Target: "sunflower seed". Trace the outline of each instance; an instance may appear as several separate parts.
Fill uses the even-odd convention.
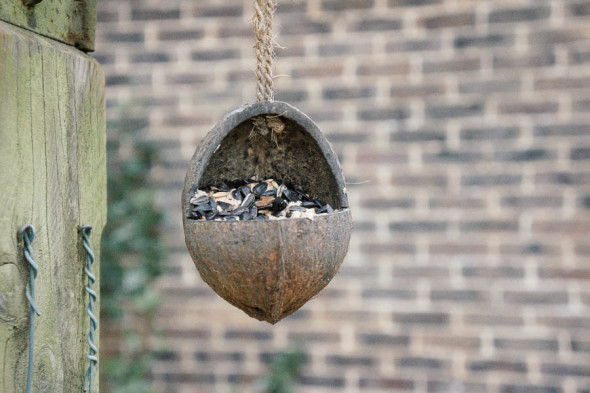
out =
[[[263,182],[261,182],[252,188],[252,192],[257,195],[261,195],[266,191],[268,187],[267,183]]]
[[[285,189],[287,190],[284,190],[283,194],[286,199],[292,202],[295,202],[299,200],[299,196],[296,192],[289,189]]]
[[[190,200],[190,204],[195,205],[206,203],[208,202],[209,198],[207,194],[203,193],[204,194],[197,197],[194,197]]]
[[[254,194],[248,194],[244,199],[241,204],[241,207],[249,207],[255,201],[255,197]]]
[[[233,210],[233,206],[229,203],[223,202],[224,201],[219,201],[218,203],[217,201],[218,209],[218,210],[221,209],[226,212],[229,211]]]
[[[240,187],[239,190],[244,198],[245,197],[252,192],[249,186],[248,185],[244,185]]]
[[[246,180],[221,181],[215,185],[206,186],[196,191],[190,200],[190,208],[187,217],[194,220],[244,221],[277,220],[289,218],[303,218],[312,219],[319,214],[331,214],[336,211],[328,204],[324,204],[317,196],[310,197],[300,186],[274,179],[259,180],[253,179]]]

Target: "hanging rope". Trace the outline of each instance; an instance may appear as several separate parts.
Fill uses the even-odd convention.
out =
[[[255,34],[255,44],[257,67],[256,65],[257,88],[257,97],[258,101],[274,101],[273,71],[274,53],[273,38],[272,34],[273,28],[273,18],[276,7],[275,0],[255,0],[254,5],[255,11],[253,19],[253,23]]]
[[[87,341],[89,345],[89,353],[87,354],[90,364],[85,375],[84,384],[84,391],[87,392],[92,393],[92,389],[94,376],[94,368],[98,362],[98,349],[94,342],[95,334],[98,324],[98,322],[94,314],[94,304],[97,298],[97,294],[92,287],[96,279],[92,272],[92,267],[95,257],[90,244],[90,236],[92,228],[90,225],[84,225],[79,228],[83,238],[83,247],[86,252],[86,263],[84,268],[84,272],[88,279],[87,285],[85,289],[89,297],[89,302],[86,310],[90,320],[90,331],[88,335]]]
[[[26,393],[30,393],[31,389],[32,379],[33,360],[34,350],[35,314],[41,315],[40,311],[36,304],[34,299],[35,295],[35,289],[34,282],[38,274],[38,267],[34,261],[34,253],[31,244],[35,235],[35,229],[31,224],[26,224],[18,231],[19,237],[23,240],[24,246],[24,257],[29,266],[29,282],[27,283],[25,293],[30,306],[29,321],[29,353],[27,379]]]

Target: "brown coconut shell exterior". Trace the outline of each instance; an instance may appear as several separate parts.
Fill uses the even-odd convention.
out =
[[[305,114],[288,104],[281,102],[261,102],[241,107],[227,114],[221,122],[215,126],[197,147],[186,176],[182,198],[183,220],[186,243],[191,256],[203,280],[224,299],[253,317],[273,324],[295,311],[323,289],[335,275],[347,252],[352,228],[352,219],[348,204],[344,178],[336,155],[315,124]],[[243,222],[203,221],[189,219],[190,198],[199,187],[225,180],[247,179],[254,171],[263,178],[271,177],[299,184],[309,193],[317,195],[339,210],[332,214],[318,216],[314,219],[288,219],[272,221],[247,221]],[[252,119],[258,116],[278,116],[287,127],[278,139],[258,140],[251,138]],[[259,146],[264,146],[264,158],[250,153]]]

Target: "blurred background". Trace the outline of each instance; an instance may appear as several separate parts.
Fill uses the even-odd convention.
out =
[[[180,196],[186,169],[197,144],[228,110],[255,100],[252,0],[99,0],[96,55],[106,74],[109,127],[109,221],[103,248],[102,388],[105,392],[212,393],[247,392],[398,392],[589,393],[590,389],[590,2],[561,0],[280,0],[275,27],[278,42],[276,79],[277,99],[294,104],[313,118],[328,137],[341,160],[347,180],[355,227],[347,258],[331,284],[306,306],[274,327],[255,320],[224,302],[201,280],[185,248],[181,220]]]

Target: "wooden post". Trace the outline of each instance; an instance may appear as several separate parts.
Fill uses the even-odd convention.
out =
[[[89,365],[87,336],[89,332],[89,319],[86,313],[88,296],[84,289],[86,278],[83,272],[85,256],[78,227],[85,224],[93,226],[91,243],[97,259],[93,267],[94,276],[99,277],[98,256],[101,232],[106,220],[106,148],[103,74],[97,62],[76,48],[0,21],[0,393],[21,393],[25,392],[28,356],[29,305],[25,296],[25,286],[28,281],[28,266],[23,257],[23,244],[17,237],[17,231],[25,222],[34,225],[37,233],[32,244],[39,273],[35,282],[36,290],[35,300],[42,314],[35,321],[34,359],[32,392],[82,392],[85,371]],[[98,373],[95,373],[93,393],[98,393]],[[93,287],[98,292],[98,280]]]

